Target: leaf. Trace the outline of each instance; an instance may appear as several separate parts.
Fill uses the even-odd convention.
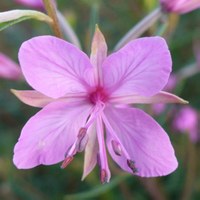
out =
[[[38,11],[32,10],[9,10],[11,11],[0,12],[0,31],[5,29],[17,23],[21,22],[25,20],[32,19],[34,19],[46,22],[49,24],[51,24],[53,21],[50,17],[43,13]]]

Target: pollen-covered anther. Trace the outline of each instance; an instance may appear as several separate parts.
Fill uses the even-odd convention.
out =
[[[60,169],[64,169],[65,168],[70,164],[74,157],[72,156],[68,156],[68,158],[67,156],[63,162],[60,167],[62,168]]]
[[[101,169],[100,174],[100,179],[102,184],[104,184],[108,182],[108,177],[107,173],[105,169]]]
[[[115,141],[117,140],[113,140],[111,141],[112,147],[116,155],[121,156],[122,154],[122,150],[120,145],[119,142]]]
[[[129,159],[128,158],[127,163],[128,167],[132,170],[133,173],[137,173],[138,171],[138,170],[135,166],[135,162]]]
[[[82,152],[85,148],[87,144],[88,140],[87,129],[85,128],[81,128],[78,134],[78,137],[76,143],[76,151],[78,152]]]

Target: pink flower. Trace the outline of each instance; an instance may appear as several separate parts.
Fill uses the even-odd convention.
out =
[[[0,78],[3,78],[13,80],[18,80],[22,78],[22,73],[18,65],[8,57],[5,54],[1,53],[0,54]]]
[[[27,6],[35,8],[43,8],[43,4],[42,0],[15,0],[17,3]]]
[[[185,133],[189,134],[189,136],[192,142],[198,142],[200,138],[199,136],[199,132],[198,127],[199,118],[198,114],[196,110],[189,106],[186,106],[180,110],[175,116],[175,118],[173,122],[173,127],[177,130],[183,133]]]
[[[85,157],[83,179],[90,173],[98,162],[100,169],[101,183],[109,182],[111,176],[106,155],[106,145],[113,160],[124,170],[135,175],[146,177],[162,176],[173,172],[177,167],[177,161],[168,136],[158,123],[140,109],[131,107],[130,104],[146,103],[183,102],[180,98],[174,95],[160,91],[166,84],[171,71],[171,57],[165,40],[159,37],[142,38],[130,42],[120,50],[107,57],[107,45],[101,32],[97,29],[94,36],[90,58],[74,46],[67,42],[52,36],[39,36],[24,42],[19,52],[19,58],[23,73],[28,82],[36,91],[12,91],[24,102],[33,106],[44,107],[29,120],[23,128],[19,140],[14,149],[14,164],[21,169],[32,168],[41,164],[50,165],[63,161],[61,168],[66,167],[73,159],[76,154],[85,150]],[[106,132],[105,137],[104,128]]]
[[[162,7],[164,11],[169,12],[173,12],[183,14],[189,12],[198,8],[200,8],[200,0],[160,0],[161,4]]]

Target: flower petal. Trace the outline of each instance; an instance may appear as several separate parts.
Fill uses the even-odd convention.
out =
[[[87,88],[94,83],[93,76],[93,69],[90,62],[89,58],[82,52],[77,48],[71,44],[65,41],[52,36],[40,36],[29,40],[23,43],[20,49],[19,54],[19,58],[22,70],[26,79],[31,86],[36,90],[50,97],[54,98],[58,98],[63,96],[67,93],[86,92]]]
[[[112,103],[129,104],[149,104],[166,103],[179,103],[186,104],[189,102],[177,96],[167,92],[162,91],[157,94],[153,96],[148,97],[148,96],[130,95],[118,97],[111,97],[110,102]]]
[[[54,101],[56,100],[52,98],[46,96],[41,93],[34,90],[17,90],[11,89],[11,91],[19,100],[28,105],[35,107],[41,107],[41,108]]]
[[[28,6],[35,8],[43,8],[44,7],[43,4],[42,0],[15,0],[16,3],[19,3],[23,5]]]
[[[87,175],[93,170],[97,162],[98,145],[97,141],[96,132],[96,125],[93,125],[89,128],[88,133],[89,139],[87,145],[85,149],[84,166],[82,178],[83,181]]]
[[[174,12],[182,14],[189,12],[196,9],[200,7],[200,1],[198,0],[189,0],[191,1],[185,0],[177,0],[173,1],[169,0],[160,0],[162,6],[165,11],[170,12]]]
[[[142,110],[134,108],[117,108],[107,107],[105,111],[104,121],[106,126],[107,132],[107,143],[108,149],[112,157],[118,164],[122,169],[131,173],[133,173],[127,163],[128,159],[134,162],[137,170],[136,175],[144,177],[153,177],[166,175],[174,171],[177,167],[177,162],[172,145],[171,144],[168,136],[165,132],[149,115],[145,114]],[[116,140],[115,136],[118,138],[121,146],[122,152],[121,156],[117,155],[114,150],[112,146],[112,140]],[[111,132],[108,127],[108,122],[115,132],[114,136]],[[107,121],[106,123],[105,117],[106,115]]]
[[[64,160],[66,152],[75,140],[80,128],[84,125],[91,109],[90,105],[84,104],[84,102],[78,104],[76,103],[70,105],[62,102],[53,102],[48,105],[31,118],[26,124],[22,130],[22,132],[17,144],[15,145],[14,152],[14,157],[13,161],[17,168],[24,169],[32,168],[41,164],[45,165],[49,165],[57,163]]]
[[[7,56],[5,54],[1,53],[0,54],[0,78],[2,78],[14,80],[18,80],[22,79],[22,74],[21,70],[18,65]]]
[[[102,66],[103,62],[105,59],[107,55],[107,45],[105,39],[103,35],[99,29],[97,25],[96,27],[92,43],[91,51],[90,60],[92,64],[95,68],[95,75],[96,81],[97,83],[102,82]]]
[[[172,63],[170,53],[168,49],[167,45],[164,39],[160,37],[149,37],[145,38],[137,39],[129,43],[119,51],[111,55],[107,58],[103,64],[103,71],[104,85],[108,91],[112,92],[114,96],[121,95],[131,95],[134,93],[144,96],[150,96],[154,95],[160,91],[166,84],[168,80],[171,71],[171,67]]]

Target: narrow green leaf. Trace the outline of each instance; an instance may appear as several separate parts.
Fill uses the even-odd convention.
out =
[[[33,10],[10,10],[12,11],[0,12],[0,31],[5,29],[6,28],[15,24],[21,22],[25,20],[32,19],[34,19],[46,22],[46,23],[51,24],[53,22],[51,18],[45,14],[41,12]]]

